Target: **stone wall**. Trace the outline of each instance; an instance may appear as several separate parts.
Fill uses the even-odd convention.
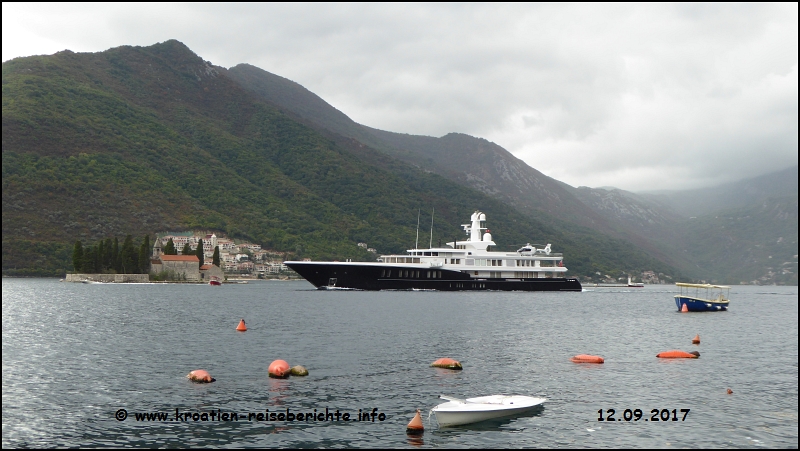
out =
[[[149,282],[149,274],[67,274],[65,280],[68,282],[82,282],[86,281],[108,283],[145,283]]]
[[[208,269],[201,271],[201,279],[206,280],[204,281],[210,280],[213,276],[221,280],[225,279],[224,273],[219,266],[213,265]]]
[[[183,280],[188,281],[199,281],[201,280],[199,268],[197,261],[192,262],[190,261],[164,261],[162,264],[162,271],[170,271]]]

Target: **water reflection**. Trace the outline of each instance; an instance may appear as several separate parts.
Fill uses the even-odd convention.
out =
[[[419,447],[424,445],[425,443],[424,439],[422,435],[416,435],[411,434],[407,435],[407,443],[415,447]]]
[[[269,391],[271,395],[271,403],[276,406],[283,406],[290,392],[290,381],[287,379],[283,379],[269,378]]]

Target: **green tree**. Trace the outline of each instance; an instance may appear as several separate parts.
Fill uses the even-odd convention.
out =
[[[139,266],[139,274],[148,274],[150,271],[150,245],[149,236],[145,235],[141,246],[139,252],[139,256],[138,260]]]
[[[220,266],[220,257],[219,246],[215,246],[215,247],[212,259],[212,264],[219,267]]]
[[[97,273],[102,273],[104,269],[104,265],[105,245],[103,240],[99,240],[97,248],[97,262],[95,266]]]
[[[73,264],[73,268],[75,272],[81,272],[83,264],[83,250],[81,241],[77,240],[74,245],[72,258]]]
[[[131,235],[127,235],[120,251],[120,269],[123,274],[135,273],[138,269],[138,254],[135,250]]]
[[[195,254],[198,257],[199,261],[199,267],[202,267],[204,263],[204,244],[202,239],[200,239],[197,246]]]
[[[117,236],[114,239],[112,250],[112,258],[111,258],[113,270],[117,273],[122,273],[119,242]]]
[[[187,240],[187,242],[184,246],[181,253],[183,255],[191,255],[193,254],[189,243]]]
[[[102,239],[98,245],[93,247],[93,251],[94,251],[93,255],[92,262],[93,273],[97,274],[102,273],[102,257],[100,252],[102,247]]]
[[[171,237],[166,244],[163,249],[163,253],[166,255],[177,255],[177,250],[175,247],[174,241]]]
[[[103,260],[103,270],[106,271],[113,269],[113,260],[112,256],[113,252],[113,244],[111,238],[107,238],[105,241]]]
[[[84,250],[83,255],[83,259],[81,267],[81,272],[91,274],[95,273],[94,268],[94,261],[96,254],[96,248],[93,246],[87,246]]]

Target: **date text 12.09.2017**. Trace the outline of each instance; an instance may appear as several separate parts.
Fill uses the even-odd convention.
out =
[[[650,410],[650,417],[644,416],[642,409],[625,409],[622,413],[622,417],[618,418],[614,417],[617,413],[615,409],[606,409],[604,418],[604,409],[597,410],[599,416],[597,421],[624,421],[628,422],[633,421],[658,422],[675,421],[685,421],[690,409],[654,409]]]

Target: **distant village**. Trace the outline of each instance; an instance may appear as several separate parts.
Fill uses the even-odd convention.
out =
[[[640,282],[646,284],[657,284],[672,283],[672,277],[661,273],[656,274],[654,271],[645,271],[633,277],[633,282]],[[624,282],[626,281],[626,277],[614,277],[607,274],[603,274],[600,272],[595,272],[596,276],[599,276],[593,281],[608,284]],[[591,282],[587,280],[584,282]]]
[[[170,278],[191,281],[202,281],[216,278],[225,279],[225,273],[246,277],[271,278],[285,276],[293,272],[283,263],[285,254],[280,252],[263,250],[260,245],[244,242],[236,243],[231,239],[224,237],[217,237],[215,233],[203,234],[189,231],[187,232],[167,232],[157,234],[153,247],[151,263],[151,274],[170,273]],[[165,255],[163,249],[171,239],[179,255]],[[202,239],[204,262],[200,266],[196,253],[198,244]],[[215,267],[212,263],[214,249],[219,248],[220,267]],[[187,243],[192,250],[191,255],[182,255],[182,251]]]

